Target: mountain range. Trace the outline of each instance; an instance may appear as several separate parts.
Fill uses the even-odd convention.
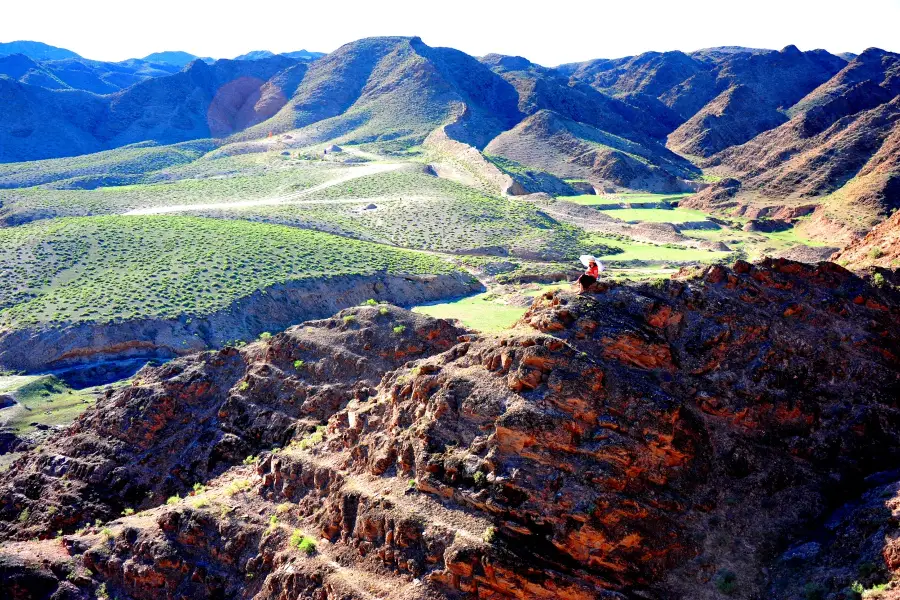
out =
[[[653,52],[617,59],[600,59],[548,68],[523,58],[493,54],[478,58],[450,48],[432,48],[414,36],[359,39],[325,56],[304,51],[282,55],[257,50],[230,60],[201,59],[183,52],[163,52],[121,63],[90,61],[54,47],[22,42],[4,45],[2,52],[18,52],[1,58],[0,161],[8,162],[77,155],[144,141],[166,144],[201,138],[247,141],[291,131],[296,143],[371,142],[404,146],[419,144],[440,128],[449,138],[526,169],[589,182],[597,189],[622,188],[661,192],[703,190],[689,201],[696,207],[752,216],[811,216],[812,232],[850,239],[859,236],[900,206],[898,166],[900,55],[873,48],[857,56],[788,47],[778,51],[728,46],[691,52]]]

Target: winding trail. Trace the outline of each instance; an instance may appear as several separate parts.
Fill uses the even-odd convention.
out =
[[[304,203],[314,204],[343,202],[347,200],[315,200],[303,201],[302,198],[324,190],[359,178],[397,170],[405,166],[405,163],[376,163],[355,167],[350,167],[345,174],[321,184],[285,195],[253,200],[246,200],[227,202],[184,204],[162,206],[134,209],[123,214],[130,216],[138,216],[155,215],[193,211],[201,211],[287,204]]]

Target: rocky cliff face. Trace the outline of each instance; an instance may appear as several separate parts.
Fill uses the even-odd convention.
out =
[[[0,576],[14,597],[83,598],[101,591],[121,597],[260,598],[701,598],[802,597],[805,591],[785,584],[780,559],[836,507],[862,493],[875,474],[900,467],[900,356],[900,299],[835,265],[772,261],[708,267],[651,285],[600,285],[583,297],[553,291],[538,298],[516,329],[485,338],[395,308],[360,308],[302,326],[244,349],[188,357],[142,373],[131,388],[110,395],[62,435],[15,463],[0,493]],[[853,583],[822,567],[823,595]],[[875,570],[884,575],[894,568],[889,544]],[[822,547],[821,561],[841,550]]]

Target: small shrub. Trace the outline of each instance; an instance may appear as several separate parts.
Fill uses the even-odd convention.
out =
[[[303,535],[301,531],[297,530],[294,530],[290,538],[289,542],[291,546],[299,550],[307,555],[311,555],[315,553],[316,549],[316,545],[314,540]]]
[[[381,307],[379,310],[379,314],[383,316],[387,316],[389,313],[390,312],[388,308],[386,307]]]
[[[404,325],[398,325],[393,328],[393,332],[398,335],[402,334],[406,331],[406,326]]]
[[[101,535],[102,535],[104,539],[108,540],[112,538],[113,534],[112,530],[108,528],[105,528],[101,530]]]
[[[271,339],[273,335],[269,332],[262,332],[259,336],[259,340],[263,341],[267,341]]]
[[[324,426],[316,426],[316,430],[312,433],[302,439],[298,444],[299,448],[303,450],[310,448],[322,442],[323,441],[326,427]]]
[[[206,498],[196,498],[191,500],[191,506],[196,509],[206,508],[206,507],[210,506],[210,501]]]
[[[106,583],[104,582],[99,585],[96,590],[96,594],[97,598],[104,600],[109,600],[110,597],[106,587]]]
[[[30,517],[30,510],[27,508],[23,509],[18,516],[18,521],[21,523],[27,522]]]
[[[276,512],[279,514],[284,514],[288,512],[291,508],[293,506],[289,503],[285,502],[285,503],[278,504],[276,508]]]
[[[58,510],[58,508],[54,505],[52,505],[47,508],[47,512],[50,516],[51,515],[55,514]]]
[[[363,304],[370,306],[377,306],[378,304],[379,303],[375,300],[371,298],[370,298]]]
[[[243,460],[243,464],[248,466],[251,465],[255,464],[257,457],[254,455],[249,455]]]
[[[176,494],[176,495],[169,497],[166,502],[167,505],[174,505],[180,502],[181,498]]]
[[[884,286],[886,282],[884,276],[880,273],[876,273],[873,277],[873,285],[880,288]]]
[[[272,515],[270,516],[269,521],[269,527],[270,529],[274,529],[277,525],[278,523],[278,519],[277,515]]]
[[[239,391],[243,392],[247,390],[249,387],[249,382],[247,381],[242,381],[238,387]]]
[[[884,255],[883,249],[875,247],[877,248],[873,248],[870,252],[870,257],[874,260],[876,260],[880,258]]]
[[[415,489],[417,486],[415,478],[410,478],[408,481],[408,488],[411,489]]]
[[[348,325],[353,323],[357,320],[355,315],[345,315],[343,318],[343,322]]]
[[[496,527],[490,526],[485,529],[483,536],[483,540],[485,543],[492,544],[497,541],[497,532]]]
[[[737,575],[732,571],[725,569],[718,571],[714,579],[716,588],[723,594],[730,595],[734,593],[738,588]]]
[[[295,360],[293,364],[294,368],[298,370],[302,368],[303,368],[304,364],[305,364],[303,360]]]
[[[132,508],[127,508],[122,511],[122,516],[130,516],[134,514],[135,510]]]
[[[206,486],[199,482],[198,482],[193,485],[193,490],[196,494],[200,494],[205,492],[207,488],[206,487]]]

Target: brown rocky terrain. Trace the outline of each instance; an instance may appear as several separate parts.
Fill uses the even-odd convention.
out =
[[[900,265],[900,210],[894,215],[877,226],[862,238],[855,240],[833,255],[831,259],[854,269],[861,269],[869,267],[879,267],[889,269],[897,269]]]
[[[884,485],[899,466],[900,300],[889,287],[874,287],[837,265],[767,261],[756,265],[710,266],[652,284],[600,285],[583,297],[554,291],[538,297],[517,328],[497,336],[475,336],[444,322],[383,306],[349,309],[328,320],[310,322],[245,348],[200,354],[141,372],[131,387],[112,393],[69,428],[14,463],[0,490],[0,577],[11,598],[175,598],[629,598],[808,597],[786,569],[792,555],[823,562],[813,581],[824,594],[841,593],[857,575],[846,547],[820,541],[818,552],[799,551],[835,508],[860,497],[860,509],[894,497],[893,486],[862,495],[870,485]],[[869,534],[867,585],[885,581],[895,567],[891,542]]]
[[[862,236],[900,204],[900,180],[898,116],[898,94],[900,90],[900,61],[897,54],[871,48],[854,59],[833,77],[812,91],[786,112],[792,118],[783,124],[760,134],[745,143],[725,148],[703,161],[703,165],[728,178],[717,186],[689,200],[688,205],[698,208],[716,209],[730,208],[742,213],[764,211],[771,213],[815,209],[812,219],[802,226],[806,234],[823,239],[837,239],[846,243]],[[670,135],[670,144],[685,127]]]

